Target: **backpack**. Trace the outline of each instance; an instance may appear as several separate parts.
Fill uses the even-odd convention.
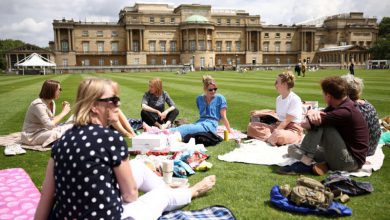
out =
[[[287,186],[283,186],[281,190],[283,194],[288,196],[289,200],[293,202],[299,206],[304,206],[318,208],[324,210],[328,208],[333,201],[334,196],[332,192],[328,189],[320,182],[316,180],[306,177],[300,176],[297,181],[297,185],[291,189]]]
[[[219,136],[216,134],[212,132],[200,132],[198,133],[190,134],[186,135],[183,139],[183,142],[188,143],[190,139],[190,138],[194,138],[196,144],[202,144],[207,147],[208,146],[214,146],[221,142],[223,139]]]

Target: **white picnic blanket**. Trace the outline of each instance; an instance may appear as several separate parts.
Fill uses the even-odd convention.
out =
[[[223,161],[230,162],[239,162],[252,164],[285,166],[290,165],[298,161],[297,160],[286,156],[288,147],[287,145],[276,147],[270,145],[263,141],[252,139],[251,140],[241,143],[239,147],[230,152],[223,155],[218,155],[218,159]],[[380,169],[383,164],[384,156],[382,149],[382,145],[378,145],[377,149],[374,155],[366,158],[366,164],[362,168],[355,172],[349,172],[343,171],[342,175],[350,176],[349,175],[360,177],[369,176],[373,173],[372,172]]]

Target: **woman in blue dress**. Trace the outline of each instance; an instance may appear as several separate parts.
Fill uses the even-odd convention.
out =
[[[175,128],[171,128],[170,131],[176,131],[180,132],[181,136],[184,137],[189,134],[192,134],[202,132],[211,132],[216,133],[219,121],[222,121],[229,133],[233,132],[232,131],[227,117],[227,103],[225,98],[222,94],[217,94],[217,86],[215,81],[210,75],[204,75],[203,78],[203,84],[204,94],[197,97],[196,101],[200,116],[199,120],[192,124],[186,124]]]

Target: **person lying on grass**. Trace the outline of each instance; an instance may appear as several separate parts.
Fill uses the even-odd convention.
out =
[[[78,89],[74,117],[74,126],[69,130],[54,144],[47,167],[40,200],[35,215],[35,219],[153,219],[157,219],[163,212],[179,208],[191,202],[192,199],[201,195],[212,189],[216,182],[216,177],[212,175],[206,177],[201,181],[189,188],[171,188],[165,184],[163,180],[151,171],[144,163],[133,160],[129,162],[128,148],[124,139],[118,132],[110,129],[109,125],[118,120],[120,101],[115,83],[108,79],[93,78],[82,81]],[[140,191],[146,192],[142,196],[138,196]]]

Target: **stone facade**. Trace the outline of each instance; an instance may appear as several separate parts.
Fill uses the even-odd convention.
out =
[[[364,63],[369,59],[368,49],[377,40],[378,26],[376,18],[365,18],[361,12],[354,12],[327,17],[322,20],[307,22],[290,26],[284,25],[263,25],[259,15],[252,15],[242,10],[213,10],[210,5],[184,4],[174,7],[168,4],[136,3],[131,7],[124,7],[119,14],[119,19],[117,23],[101,22],[79,22],[65,19],[53,21],[54,35],[54,47],[55,59],[58,67],[73,66],[121,66],[160,65],[164,66],[186,64],[194,64],[195,68],[232,67],[243,64],[266,65],[286,65],[294,64],[301,60],[306,59],[313,63],[326,63],[343,64],[351,62]],[[354,49],[352,57],[349,53],[348,49]],[[331,51],[324,48],[337,48]],[[342,46],[355,46],[346,48]]]

